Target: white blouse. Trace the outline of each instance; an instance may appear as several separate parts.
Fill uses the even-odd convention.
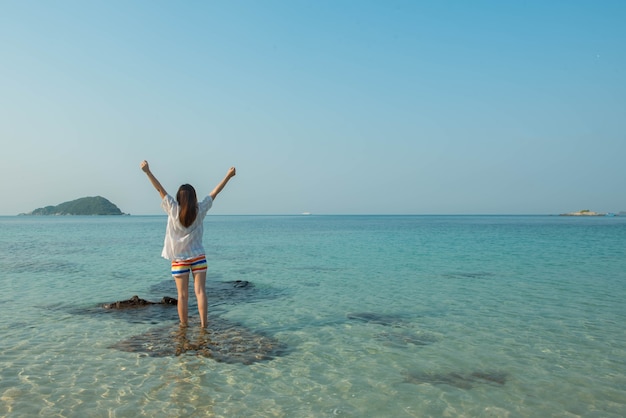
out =
[[[167,194],[162,201],[161,206],[168,215],[168,219],[167,224],[163,250],[161,256],[170,260],[185,260],[206,254],[202,243],[203,235],[203,222],[205,217],[213,202],[212,198],[208,196],[202,201],[198,203],[198,212],[196,218],[192,224],[187,229],[179,222],[179,206],[175,198]]]

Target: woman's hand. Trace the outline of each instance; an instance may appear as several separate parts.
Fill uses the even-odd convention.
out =
[[[143,172],[147,175],[152,184],[159,193],[162,199],[167,193],[163,187],[160,183],[151,172],[147,161],[145,160],[140,163],[140,167]]]
[[[217,196],[222,190],[231,178],[236,175],[236,171],[235,167],[231,167],[224,178],[213,190],[209,195],[214,200]]]

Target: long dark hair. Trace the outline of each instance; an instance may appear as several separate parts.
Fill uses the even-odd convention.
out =
[[[196,218],[198,210],[198,205],[196,191],[190,184],[182,184],[178,190],[176,198],[180,208],[179,216],[179,220],[182,225],[187,228],[193,223]]]

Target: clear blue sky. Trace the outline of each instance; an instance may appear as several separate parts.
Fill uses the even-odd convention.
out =
[[[626,211],[626,1],[330,1],[33,1],[3,0],[0,9],[0,215],[11,215],[85,196],[102,195],[130,214],[160,214],[159,198],[138,165],[145,158],[171,195],[183,181],[193,183],[200,194],[207,194],[233,164],[239,172],[215,203],[214,214],[445,214],[545,214],[579,210]]]

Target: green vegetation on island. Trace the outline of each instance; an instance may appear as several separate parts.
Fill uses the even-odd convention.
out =
[[[19,214],[22,215],[124,215],[124,213],[114,204],[105,198],[100,196],[96,196],[94,197],[84,197],[71,201],[65,202],[55,206],[48,206],[36,209],[29,213]]]
[[[605,214],[598,213],[590,210],[588,209],[584,209],[576,212],[565,213],[567,214],[563,214],[560,216],[604,216]]]

